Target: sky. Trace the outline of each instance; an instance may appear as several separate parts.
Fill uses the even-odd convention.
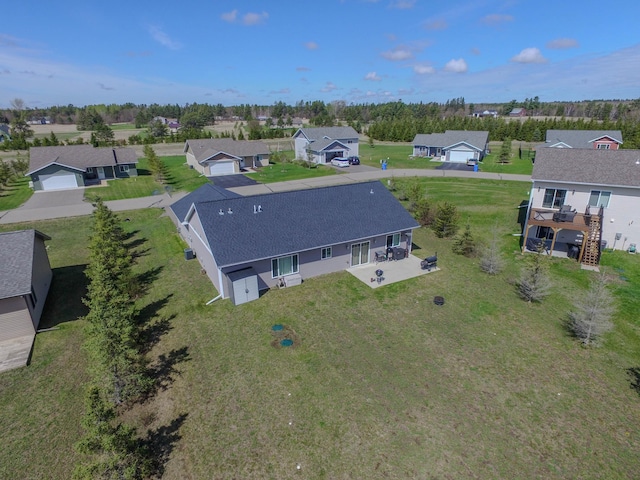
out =
[[[270,105],[280,101],[292,105],[300,101],[377,103],[401,100],[406,103],[437,102],[463,97],[466,103],[504,103],[538,96],[541,102],[640,98],[640,1],[618,0],[615,5],[591,0],[236,0],[167,1],[163,0],[60,0],[56,2],[22,0],[12,3],[0,26],[0,108],[9,108],[13,99],[19,98],[30,108],[72,104],[172,104],[201,103],[231,105],[249,104]]]

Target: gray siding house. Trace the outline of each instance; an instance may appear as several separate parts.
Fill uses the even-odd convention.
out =
[[[220,139],[204,139],[186,140],[183,150],[186,156],[187,163],[193,168],[204,175],[211,176],[234,174],[241,173],[242,169],[268,166],[270,153],[269,147],[263,141],[238,141],[225,138]]]
[[[469,160],[473,160],[477,162],[482,161],[488,149],[488,131],[460,131],[448,130],[444,133],[418,134],[413,138],[413,157],[431,157],[442,161],[463,163]]]
[[[31,147],[29,171],[27,175],[31,177],[34,190],[49,190],[75,188],[99,183],[103,180],[108,179],[125,178],[137,176],[137,166],[138,160],[134,150],[129,148],[114,148],[108,147],[96,148],[91,145],[70,145],[63,146]]]
[[[572,248],[578,261],[590,265],[598,265],[602,246],[618,250],[627,250],[640,244],[640,150],[615,150],[560,148],[541,148],[537,152],[532,175],[533,184],[524,235],[523,250],[531,249],[531,239],[544,241],[550,253],[570,255]]]
[[[385,251],[388,246],[404,248],[410,252],[412,233],[419,225],[397,200],[379,181],[242,197],[204,200],[202,191],[192,199],[185,197],[182,202],[192,202],[188,210],[184,215],[185,203],[175,204],[171,207],[180,224],[180,233],[196,256],[222,298],[233,298],[235,304],[239,303],[235,286],[239,283],[251,281],[261,290],[329,273],[372,262],[376,251]]]
[[[323,164],[330,163],[333,158],[340,157],[359,156],[359,134],[351,127],[319,127],[315,128],[300,128],[293,136],[295,148],[295,158],[319,164]]]
[[[11,232],[0,233],[0,355],[4,360],[0,365],[1,370],[26,365],[35,334],[38,327],[52,279],[52,273],[44,241],[51,239],[44,234],[35,230],[23,230]],[[20,355],[9,354],[8,350],[15,348],[16,342],[22,342],[25,346]]]

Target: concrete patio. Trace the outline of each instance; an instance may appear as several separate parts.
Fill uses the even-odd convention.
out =
[[[372,261],[368,264],[351,267],[346,270],[371,288],[377,288],[394,283],[436,272],[440,268],[432,268],[431,271],[422,270],[420,264],[422,259],[410,254],[409,256],[403,259],[394,261],[394,260],[380,262],[376,263]],[[378,269],[382,270],[384,280],[378,283],[376,273]]]

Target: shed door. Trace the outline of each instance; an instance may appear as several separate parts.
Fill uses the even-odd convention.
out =
[[[34,327],[27,307],[23,297],[14,297],[12,298],[0,300],[0,342],[12,339],[35,334]]]
[[[239,305],[259,298],[258,282],[257,275],[252,275],[247,277],[238,279],[233,282],[233,299],[234,305]]]
[[[41,182],[43,190],[48,190],[61,189],[74,188],[78,187],[75,174],[71,173],[63,173],[65,174],[44,175],[40,177]]]

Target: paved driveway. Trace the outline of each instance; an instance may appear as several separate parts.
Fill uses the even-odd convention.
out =
[[[214,185],[224,188],[231,188],[244,186],[248,186],[258,184],[255,180],[245,176],[241,174],[236,174],[232,175],[226,175],[207,177]]]
[[[36,191],[26,203],[19,208],[21,209],[31,209],[44,208],[59,207],[84,204],[84,188],[78,188],[74,189],[49,191]]]

